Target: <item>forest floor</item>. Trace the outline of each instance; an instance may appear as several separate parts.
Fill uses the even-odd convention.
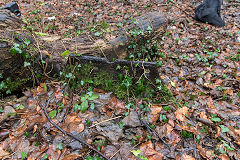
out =
[[[147,159],[151,160],[172,159],[220,159],[224,160],[233,159],[240,160],[240,11],[240,3],[232,0],[223,2],[221,14],[226,23],[225,27],[220,28],[194,20],[194,8],[201,3],[196,0],[139,0],[110,0],[88,1],[67,0],[63,1],[50,0],[46,1],[42,0],[18,0],[22,14],[22,18],[28,28],[47,41],[61,40],[62,45],[55,45],[50,48],[40,48],[47,55],[59,55],[68,49],[71,53],[76,49],[64,42],[81,37],[84,44],[86,38],[91,41],[103,38],[107,40],[116,37],[120,27],[122,27],[137,16],[152,11],[161,11],[166,17],[168,21],[168,26],[165,33],[158,43],[158,52],[160,56],[152,61],[158,61],[160,77],[172,93],[175,101],[168,101],[164,103],[156,104],[143,98],[138,98],[132,103],[116,98],[113,93],[109,93],[97,88],[83,92],[72,93],[62,82],[51,82],[41,83],[38,87],[24,91],[24,96],[19,98],[12,96],[0,100],[0,159],[89,159],[100,159],[101,156],[94,151],[70,136],[62,133],[56,128],[52,126],[41,108],[46,107],[51,120],[64,130],[81,139],[95,148],[110,159]],[[4,0],[0,5],[2,6],[11,0]],[[139,114],[141,109],[146,111]],[[77,111],[80,107],[82,112]]]

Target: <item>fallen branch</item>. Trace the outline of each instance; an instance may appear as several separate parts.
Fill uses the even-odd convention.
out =
[[[171,146],[159,135],[156,131],[149,126],[148,122],[144,121],[142,118],[141,113],[140,113],[135,109],[138,115],[138,117],[141,123],[142,124],[148,129],[156,135],[163,144],[165,144],[171,151]]]
[[[40,103],[39,105],[42,110],[43,110],[44,114],[50,123],[61,132],[65,135],[69,135],[67,136],[71,137],[76,140],[85,145],[92,150],[97,153],[105,159],[107,160],[111,160],[110,159],[106,157],[106,156],[90,145],[81,139],[75,136],[74,135],[63,130],[62,128],[52,121],[48,114],[46,108],[49,106],[50,98],[47,102],[46,106],[44,108]]]
[[[116,119],[123,117],[121,116],[116,116],[118,117],[111,118],[97,123],[89,127],[90,128],[91,128],[103,123]]]

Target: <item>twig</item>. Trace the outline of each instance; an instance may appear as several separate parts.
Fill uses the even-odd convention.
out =
[[[111,159],[118,153],[120,152],[120,149],[114,153],[110,158]]]
[[[162,138],[160,136],[157,132],[148,125],[148,123],[143,120],[140,119],[140,120],[142,123],[143,124],[152,132],[156,135],[157,135],[158,138],[167,146],[168,146],[169,149],[171,149],[170,145]]]
[[[139,115],[139,113],[136,109],[135,107],[135,110],[137,113],[139,119],[142,124],[144,125],[152,132],[156,135],[157,135],[158,138],[167,146],[168,146],[169,149],[171,149],[170,145],[162,138],[160,136],[157,132],[148,125],[148,123],[143,120],[142,120],[141,116],[142,117],[140,113]]]
[[[131,151],[143,142],[140,142],[138,143],[131,148],[131,149],[127,151],[127,154],[123,155],[123,159],[127,159],[127,157],[126,157],[130,151]]]
[[[90,128],[91,128],[98,125],[103,123],[106,122],[107,122],[111,120],[117,119],[122,117],[123,116],[119,116],[117,117],[111,118],[97,123],[89,127]]]
[[[197,121],[202,123],[206,125],[214,128],[215,129],[216,129],[216,125],[210,121],[206,119],[202,118],[200,118],[196,117],[196,119]]]
[[[77,137],[72,134],[65,131],[55,123],[52,121],[47,112],[46,108],[48,107],[50,100],[50,98],[47,102],[46,106],[44,108],[40,103],[39,105],[43,111],[44,113],[44,114],[50,123],[61,132],[65,135],[69,135],[67,136],[71,137],[76,140],[85,145],[92,150],[97,153],[105,159],[107,160],[111,160],[110,159],[106,157],[106,156],[90,145],[81,139]]]
[[[70,108],[73,104],[73,93],[71,91],[70,97],[71,95],[71,99],[70,106],[68,106],[66,111],[63,117],[62,122],[63,124],[65,122],[66,118],[66,117],[68,114],[70,110]]]

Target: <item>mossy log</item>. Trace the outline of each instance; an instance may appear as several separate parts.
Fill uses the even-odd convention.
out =
[[[32,35],[29,31],[23,29],[24,24],[20,17],[18,17],[13,13],[6,9],[0,9],[0,94],[4,94],[8,92],[26,88],[28,86],[32,86],[32,84],[36,82],[37,78],[37,72],[41,73],[42,67],[40,62],[39,53],[36,48],[37,48]]]
[[[5,86],[1,84],[1,83],[6,82],[6,78],[11,79],[11,82],[18,81],[17,86],[16,85],[10,90],[18,89],[18,87],[22,87],[26,84],[32,84],[28,81],[34,82],[36,79],[38,73],[44,74],[47,76],[52,75],[59,72],[66,64],[65,59],[60,56],[55,54],[51,55],[51,59],[40,51],[39,46],[36,41],[36,37],[29,31],[23,29],[24,24],[21,19],[21,18],[12,13],[8,10],[4,9],[0,9],[0,88],[1,91]],[[128,32],[135,28],[141,30],[144,34],[135,36],[134,39],[136,41],[146,39],[156,39],[160,37],[165,31],[167,25],[166,20],[162,14],[158,12],[151,12],[135,18],[135,23],[133,23],[128,27],[120,32],[118,37],[107,42],[103,40],[98,40],[90,45],[82,43],[77,44],[78,50],[80,54],[87,55],[96,55],[99,57],[103,57],[108,60],[112,60],[112,58],[124,59],[127,55],[126,49],[131,39],[131,35],[130,37]],[[31,57],[27,60],[31,60],[31,66],[26,66],[26,57],[22,54],[10,54],[10,50],[15,47],[15,44],[24,45],[29,45],[26,49],[26,47],[20,52],[25,52]],[[58,44],[61,44],[58,40],[52,43]],[[32,44],[26,43],[28,39]],[[151,32],[149,32],[149,28],[151,28]],[[44,61],[46,63],[40,63]],[[76,45],[74,42],[72,44]]]
[[[21,20],[16,16],[8,10],[4,9],[0,9],[0,73],[1,77],[0,82],[1,83],[0,88],[2,91],[9,90],[15,90],[12,88],[13,86],[11,83],[11,88],[8,83],[13,82],[13,84],[17,84],[21,85],[23,84],[14,82],[15,81],[19,81],[28,79],[30,71],[27,71],[27,68],[24,68],[24,61],[23,57],[19,54],[15,55],[11,55],[9,52],[10,49],[13,45],[16,37],[19,32],[21,35],[21,27],[23,24]]]

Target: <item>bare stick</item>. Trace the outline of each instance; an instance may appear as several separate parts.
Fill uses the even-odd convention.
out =
[[[105,122],[107,122],[111,120],[117,119],[122,117],[123,116],[119,116],[117,117],[111,118],[97,123],[89,127],[90,128],[91,128]]]
[[[97,153],[105,159],[107,160],[111,160],[110,159],[106,157],[106,156],[90,145],[81,139],[75,136],[74,135],[63,130],[62,128],[52,121],[47,112],[46,108],[48,107],[50,100],[50,98],[47,102],[46,106],[44,108],[40,103],[39,105],[43,111],[44,113],[44,114],[50,123],[61,132],[65,135],[67,135],[71,137],[76,140],[85,145],[92,150]]]

